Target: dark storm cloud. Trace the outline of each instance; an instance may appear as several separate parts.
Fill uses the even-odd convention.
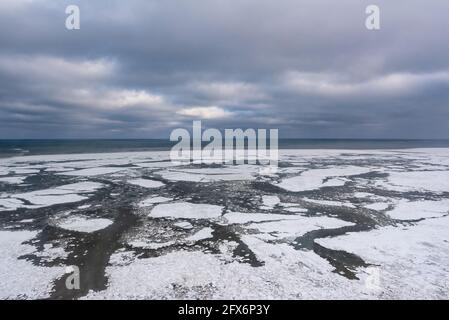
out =
[[[0,8],[0,138],[52,137],[167,137],[172,128],[191,125],[191,120],[201,118],[206,127],[229,128],[240,127],[279,128],[281,137],[350,137],[449,138],[449,43],[447,39],[449,3],[445,1],[356,1],[243,0],[89,1],[1,0]],[[381,31],[369,31],[364,27],[366,6],[373,3],[381,7]],[[70,4],[78,4],[81,10],[81,31],[65,30],[65,7]]]

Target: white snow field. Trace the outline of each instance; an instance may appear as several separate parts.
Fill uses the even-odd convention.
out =
[[[280,167],[268,169],[253,164],[223,165],[176,164],[169,161],[169,151],[26,156],[0,158],[0,299],[74,298],[73,292],[64,289],[65,269],[70,263],[84,267],[81,276],[100,275],[101,281],[88,281],[81,290],[81,299],[416,299],[449,299],[449,149],[367,150],[280,150]]]

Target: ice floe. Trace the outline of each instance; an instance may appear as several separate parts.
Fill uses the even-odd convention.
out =
[[[390,205],[389,203],[373,203],[364,206],[365,208],[378,211],[382,211],[388,209]]]
[[[170,169],[154,172],[166,180],[175,181],[207,182],[222,181],[249,180],[255,179],[257,175],[257,166],[243,165],[238,165],[234,166],[228,166],[224,168],[214,168],[192,169]]]
[[[188,230],[193,228],[192,224],[186,221],[180,221],[182,222],[178,222],[174,224],[174,226],[179,227],[179,228]]]
[[[40,170],[38,169],[34,169],[23,167],[25,168],[17,168],[11,167],[10,170],[12,172],[15,174],[23,175],[24,174],[35,174],[40,172]]]
[[[267,208],[272,208],[281,202],[278,196],[274,196],[264,195],[262,198],[263,206]]]
[[[305,171],[300,175],[289,178],[283,179],[280,183],[276,184],[279,187],[289,191],[296,192],[312,190],[327,186],[340,186],[345,184],[345,180],[339,179],[328,180],[328,182],[324,181],[329,178],[358,175],[370,172],[372,169],[363,167],[349,166],[347,167],[339,168],[317,169],[313,169]]]
[[[28,208],[37,208],[66,203],[78,202],[89,198],[81,194],[93,192],[104,186],[102,184],[94,182],[80,182],[47,189],[25,193],[11,195],[10,198],[4,199],[0,199],[0,205],[11,203],[14,206]],[[24,204],[22,200],[29,201],[31,205]]]
[[[301,219],[301,216],[286,214],[275,214],[253,213],[231,212],[228,212],[223,217],[227,224],[244,224],[252,222],[274,221],[285,220],[294,220]]]
[[[269,244],[252,236],[246,236],[242,239],[265,265],[255,268],[248,264],[232,261],[232,249],[216,255],[195,251],[174,251],[159,257],[143,259],[133,259],[128,253],[118,252],[111,257],[111,266],[106,267],[109,280],[107,289],[100,292],[91,292],[84,298],[89,299],[105,298],[110,299],[261,299],[293,299],[328,298],[371,297],[370,293],[360,283],[343,278],[332,272],[332,268],[325,260],[310,252],[295,250],[286,244]],[[227,247],[224,242],[221,247]]]
[[[164,183],[159,181],[148,179],[135,179],[133,180],[129,180],[128,183],[134,185],[139,186],[145,188],[159,188],[165,185]]]
[[[4,177],[0,178],[0,183],[16,184],[20,184],[23,183],[26,178],[26,176],[18,176],[16,177]]]
[[[172,245],[176,243],[173,241],[160,243],[158,242],[153,242],[142,240],[135,240],[127,243],[133,247],[138,248],[151,249],[155,250],[171,246]]]
[[[406,227],[386,227],[367,232],[350,233],[340,237],[315,240],[320,244],[328,248],[355,253],[366,261],[377,266],[381,291],[378,296],[383,298],[436,299],[447,299],[449,283],[449,270],[445,267],[449,265],[449,217],[430,219],[420,222],[414,226]]]
[[[327,217],[312,217],[296,216],[296,219],[292,219],[272,222],[255,223],[247,226],[248,229],[254,229],[264,233],[268,233],[277,237],[285,238],[288,237],[298,237],[310,231],[326,228],[327,229],[338,228],[355,225],[353,223],[340,220],[335,218]]]
[[[378,186],[386,188],[390,190],[401,191],[412,191],[416,190],[418,191],[449,192],[449,170],[444,171],[420,171],[398,172],[390,172],[389,174],[387,183],[379,183]]]
[[[48,243],[43,245],[43,250],[41,251],[37,251],[33,252],[33,255],[37,257],[42,261],[47,262],[52,262],[56,259],[63,259],[67,258],[68,254],[68,253],[63,247],[59,246],[55,246],[50,243]]]
[[[0,299],[39,299],[48,298],[50,294],[54,280],[63,275],[64,271],[62,267],[47,267],[35,266],[32,262],[25,259],[19,259],[22,255],[35,253],[35,247],[23,243],[30,240],[36,236],[38,232],[32,231],[0,231]]]
[[[145,207],[152,206],[155,204],[167,202],[174,200],[171,198],[159,196],[153,196],[141,201],[138,204],[139,207]]]
[[[387,214],[391,217],[395,219],[402,220],[413,220],[425,218],[441,217],[441,216],[449,214],[449,200],[445,199],[447,200],[433,201],[424,200],[418,201],[411,201],[403,200],[399,201],[391,211],[387,211]]]
[[[193,242],[210,238],[212,238],[213,235],[212,234],[214,230],[212,228],[208,227],[207,227],[200,230],[194,234],[186,238],[187,241],[193,241]]]
[[[57,227],[68,230],[73,231],[80,232],[89,233],[101,230],[110,226],[113,222],[112,220],[103,218],[93,218],[83,215],[70,215],[65,217],[57,219],[54,223]]]
[[[0,211],[10,211],[15,210],[23,206],[24,205],[23,201],[13,198],[0,198]]]
[[[334,206],[342,206],[346,207],[355,208],[355,206],[351,203],[342,202],[338,201],[330,200],[322,200],[306,198],[303,198],[304,201],[321,205]]]
[[[126,227],[127,219],[119,220],[124,230],[106,267],[107,288],[102,291],[90,292],[85,298],[269,299],[348,298],[447,298],[449,285],[449,246],[448,193],[449,149],[418,149],[414,150],[280,150],[280,170],[265,170],[255,165],[179,166],[169,161],[168,152],[155,152],[30,156],[0,159],[1,190],[0,195],[0,210],[4,216],[4,229],[32,228],[45,223],[60,227],[49,229],[57,235],[66,235],[65,229],[84,233],[102,230],[108,235],[116,228],[108,228],[122,213],[140,222]],[[16,259],[24,254],[30,254],[44,263],[66,258],[73,248],[44,242],[40,250],[22,242],[31,240],[37,232],[23,231],[0,231],[0,298],[47,298],[55,279],[61,275],[56,268],[42,268],[25,259]],[[347,265],[344,257],[353,252],[371,266],[365,267],[348,266],[359,278],[350,280],[338,272],[320,250],[298,249],[299,238],[306,234],[306,239],[325,247],[338,264]],[[366,281],[377,270],[380,276],[379,289],[369,289]],[[364,232],[351,232],[341,236],[334,235],[367,226],[378,228]],[[59,214],[50,209],[35,210],[58,203],[58,211],[67,210],[66,214]],[[78,237],[96,237],[87,234],[69,233],[75,242]],[[309,191],[306,196],[277,190],[276,186],[292,192]],[[3,183],[20,177],[25,180],[14,184]],[[138,185],[149,190],[129,187],[133,180]],[[163,186],[161,178],[171,182],[163,189],[156,189]],[[45,235],[28,243],[45,241]],[[81,200],[80,206],[64,205]],[[104,187],[105,193],[92,194]],[[31,286],[23,284],[29,279],[33,281]],[[94,248],[85,248],[91,255]],[[110,220],[101,217],[103,211]],[[317,234],[328,238],[314,238]],[[128,208],[122,211],[122,204]]]
[[[160,204],[154,207],[148,217],[157,218],[172,218],[195,219],[209,219],[216,218],[220,217],[223,209],[221,206],[206,204],[197,204],[186,202],[180,202],[176,203]]]

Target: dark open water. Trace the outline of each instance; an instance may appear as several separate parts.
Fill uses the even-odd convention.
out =
[[[84,140],[52,140],[48,139],[44,140],[31,140],[0,140],[0,157],[6,157],[24,155],[49,154],[90,153],[115,152],[142,151],[159,150],[169,150],[175,143],[162,139],[118,139],[98,140],[94,139]],[[279,139],[279,148],[284,149],[394,149],[417,148],[432,148],[449,147],[449,140],[385,140],[379,139],[373,140],[351,139]]]

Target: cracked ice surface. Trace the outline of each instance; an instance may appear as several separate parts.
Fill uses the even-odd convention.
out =
[[[169,161],[168,152],[142,152],[29,156],[0,159],[0,298],[179,298],[183,299],[240,298],[244,299],[373,298],[449,298],[449,222],[449,149],[410,149],[406,150],[281,150],[279,168],[269,171],[257,165],[175,164]],[[81,266],[86,280],[78,294],[64,288],[64,267],[69,264]],[[378,275],[378,283],[371,285],[373,272]]]

